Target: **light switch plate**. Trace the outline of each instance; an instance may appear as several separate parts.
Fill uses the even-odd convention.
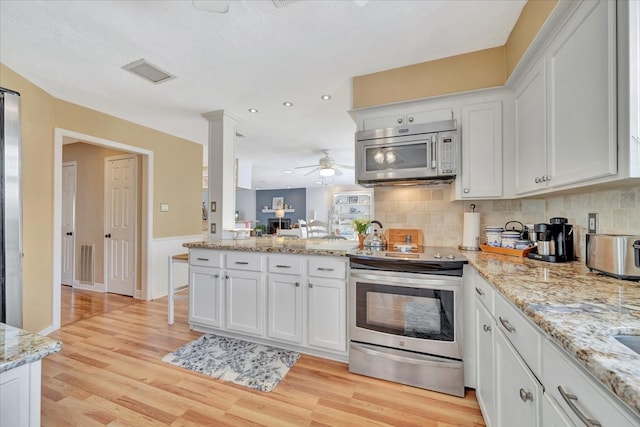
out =
[[[169,204],[167,203],[160,203],[160,212],[168,212],[169,210]]]
[[[598,217],[597,213],[588,213],[588,221],[587,225],[588,233],[591,234],[597,234],[597,222]]]

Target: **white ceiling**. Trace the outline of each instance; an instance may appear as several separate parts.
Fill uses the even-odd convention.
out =
[[[303,176],[310,168],[286,176],[281,170],[317,163],[323,149],[329,149],[337,163],[354,165],[353,135],[356,127],[350,115],[350,77],[502,45],[504,44],[526,0],[373,1],[298,1],[277,9],[271,1],[236,0],[231,3],[228,13],[221,14],[195,9],[191,1],[88,1],[0,1],[0,61],[55,97],[207,145],[207,123],[200,113],[224,109],[241,118],[239,131],[247,136],[237,141],[237,157],[253,161],[253,188],[313,187],[319,175]],[[122,66],[142,57],[179,78],[156,86],[121,69]],[[353,171],[347,169],[342,177],[336,177],[334,184],[354,184]],[[333,96],[329,102],[319,99],[323,93]],[[282,102],[291,101],[295,106],[286,109]],[[259,114],[248,113],[249,108],[259,109]]]

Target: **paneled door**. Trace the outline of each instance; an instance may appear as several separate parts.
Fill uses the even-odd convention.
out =
[[[135,291],[136,275],[136,240],[137,196],[137,155],[125,155],[123,156],[113,156],[105,158],[105,286],[107,292],[133,296]]]
[[[61,283],[72,286],[74,281],[75,265],[75,216],[76,186],[77,166],[76,162],[68,162],[63,163],[62,172],[62,225],[61,233],[62,237],[61,263],[62,261],[61,272]]]

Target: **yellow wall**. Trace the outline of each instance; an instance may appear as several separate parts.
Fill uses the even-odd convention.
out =
[[[557,0],[528,0],[505,45],[500,47],[493,48],[364,75],[352,77],[352,108],[355,109],[388,104],[493,87],[502,86],[506,81],[538,32],[557,4]]]
[[[53,164],[54,128],[58,127],[151,150],[154,154],[153,198],[153,238],[200,234],[201,219],[202,153],[201,145],[54,98],[4,65],[0,63],[0,86],[16,91],[21,93],[23,160],[23,243],[24,251],[23,274],[23,306],[24,328],[35,332],[52,325],[53,263]],[[170,203],[170,212],[159,214],[159,202]]]

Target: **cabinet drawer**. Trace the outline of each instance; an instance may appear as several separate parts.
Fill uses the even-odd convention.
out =
[[[226,263],[225,265],[227,269],[243,270],[248,271],[263,271],[263,256],[259,254],[255,253],[239,252],[228,252],[226,256]]]
[[[190,249],[189,256],[189,261],[190,265],[199,266],[218,267],[222,267],[221,256],[221,252],[215,250],[203,249]]]
[[[489,311],[492,315],[494,312],[494,295],[495,293],[493,287],[483,278],[478,274],[475,279],[475,293],[477,300],[482,301],[483,304]]]
[[[310,257],[308,263],[308,272],[309,276],[342,279],[346,279],[346,257],[345,260],[328,257]]]
[[[303,257],[296,255],[270,255],[268,259],[268,271],[271,273],[298,275],[302,273],[302,261]]]
[[[501,296],[496,296],[494,301],[495,305],[495,309],[494,313],[496,321],[498,327],[512,344],[529,367],[539,379],[541,376],[541,356],[540,358],[542,336],[531,322],[517,309]]]
[[[591,420],[597,421],[604,427],[628,427],[640,425],[640,419],[629,414],[623,404],[615,401],[615,396],[605,390],[586,372],[560,350],[551,341],[544,341],[543,346],[543,381],[545,385],[545,393],[551,395],[557,404],[576,425],[585,425],[579,418],[578,413]],[[567,399],[563,398],[559,388],[564,392]],[[574,406],[573,410],[567,400]]]

